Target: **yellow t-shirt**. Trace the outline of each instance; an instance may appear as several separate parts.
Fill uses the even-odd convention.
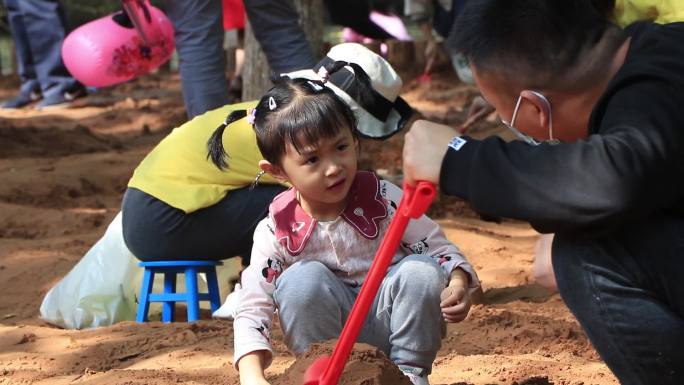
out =
[[[227,161],[228,167],[223,171],[217,168],[207,157],[207,142],[215,130],[225,119],[230,112],[236,110],[253,108],[257,102],[251,101],[226,106],[207,112],[176,128],[149,153],[135,170],[128,186],[142,191],[174,207],[189,213],[213,205],[222,199],[232,190],[249,186],[259,172],[258,161],[263,158],[258,148],[252,126],[244,118],[234,122],[224,129],[223,144],[228,156]],[[278,183],[272,177],[265,175],[260,179],[260,183]]]
[[[616,0],[614,14],[614,18],[617,24],[624,27],[634,22],[643,20],[647,21],[651,21],[662,24],[684,21],[684,0]]]

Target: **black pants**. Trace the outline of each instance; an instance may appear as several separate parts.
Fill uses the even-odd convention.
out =
[[[219,260],[240,255],[243,259],[243,265],[248,266],[253,240],[253,233],[258,222],[267,215],[268,207],[273,198],[286,188],[276,185],[260,185],[252,190],[245,188],[232,191],[222,200],[212,206],[187,214],[137,189],[129,188],[124,195],[122,207],[123,235],[127,246],[136,257],[143,261],[206,259]]]
[[[684,281],[684,250],[684,219],[671,217],[659,217],[643,221],[608,237],[589,239],[557,234],[553,246],[553,263],[561,296],[577,318],[601,356],[623,385],[681,384],[684,373]]]

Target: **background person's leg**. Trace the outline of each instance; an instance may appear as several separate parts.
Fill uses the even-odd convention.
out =
[[[64,92],[78,92],[80,96],[84,89],[68,72],[62,60],[61,51],[66,32],[66,21],[62,4],[56,0],[22,0],[17,2],[21,10],[37,78],[45,99],[59,95],[58,99],[62,100]]]
[[[684,222],[678,219],[643,222],[637,227],[622,232],[618,238],[590,240],[556,234],[552,257],[559,289],[565,302],[577,318],[601,356],[623,385],[644,384],[680,384],[684,369],[684,320],[682,311],[684,302],[684,287],[680,281],[684,274],[684,264],[680,261],[684,251]]]
[[[228,83],[225,73],[226,67],[225,55],[223,51],[223,40],[224,36],[222,16],[222,2],[217,0],[166,0],[167,13],[174,26],[176,48],[179,58],[179,67],[182,85],[182,90],[187,113],[189,118],[202,114],[207,111],[229,104]]]
[[[3,103],[3,108],[20,108],[33,101],[37,100],[40,96],[40,85],[37,79],[32,54],[31,56],[30,46],[22,13],[18,3],[22,0],[4,0],[4,4],[7,10],[9,24],[17,55],[17,72],[20,76],[21,84],[19,95],[13,99]]]
[[[317,61],[314,55],[304,32],[299,23],[299,16],[292,0],[247,0],[245,4],[245,9],[254,34],[267,58],[272,71],[277,74],[299,70],[313,68]]]

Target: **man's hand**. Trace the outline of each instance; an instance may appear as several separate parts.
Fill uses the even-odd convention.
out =
[[[465,272],[458,267],[453,273],[448,287],[443,290],[441,294],[441,301],[440,305],[443,317],[446,322],[459,322],[466,318],[472,303],[468,288],[468,278]]]
[[[423,120],[417,120],[412,125],[410,131],[406,134],[403,152],[403,163],[404,181],[413,187],[419,180],[431,182],[435,184],[439,184],[440,172],[442,161],[447,151],[448,145],[452,138],[456,136],[457,132],[451,127]]]

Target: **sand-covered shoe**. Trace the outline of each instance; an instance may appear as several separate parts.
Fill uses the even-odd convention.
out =
[[[427,369],[421,368],[405,365],[399,365],[399,369],[409,378],[413,385],[429,385]]]

